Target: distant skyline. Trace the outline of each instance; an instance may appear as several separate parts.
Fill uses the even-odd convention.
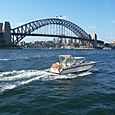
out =
[[[62,15],[65,19],[70,21],[81,27],[83,29],[88,33],[91,34],[96,33],[98,37],[98,39],[102,40],[106,42],[112,42],[112,40],[115,40],[115,12],[114,14],[115,8],[115,0],[1,0],[0,3],[0,22],[8,21],[11,22],[11,28],[16,27],[22,24],[30,22],[36,20],[47,18],[54,17]]]

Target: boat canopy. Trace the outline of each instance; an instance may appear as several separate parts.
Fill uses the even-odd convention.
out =
[[[73,57],[76,59],[85,59],[85,57]]]
[[[74,58],[70,55],[59,55],[59,62],[61,63],[65,63],[63,64],[67,63],[67,62],[72,60]]]
[[[67,65],[68,62],[70,65],[76,63],[80,63],[84,61],[85,57],[74,57],[71,55],[59,55],[59,63],[63,63],[63,64]]]
[[[71,58],[73,56],[69,55],[59,55],[59,58]]]
[[[77,60],[81,59],[85,59],[85,57],[74,57],[71,55],[59,55],[59,58],[65,58],[66,59],[70,58],[79,59]]]

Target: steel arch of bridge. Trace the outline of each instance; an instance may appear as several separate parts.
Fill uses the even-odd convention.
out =
[[[22,40],[26,35],[31,33],[36,30],[42,27],[47,25],[54,24],[63,26],[67,28],[71,31],[76,34],[76,39],[79,38],[81,38],[85,40],[90,39],[91,39],[89,35],[90,34],[88,34],[81,28],[77,25],[69,21],[63,19],[55,18],[51,18],[47,19],[43,19],[30,22],[26,24],[20,26],[13,29],[11,29],[11,35],[13,35],[12,41],[16,44]],[[16,38],[14,41],[14,37]]]

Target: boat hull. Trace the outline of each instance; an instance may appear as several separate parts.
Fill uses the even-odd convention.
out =
[[[79,66],[77,66],[69,68],[63,69],[61,73],[59,74],[68,74],[77,73],[75,74],[83,72],[90,71],[92,67],[93,67],[95,63],[90,63],[88,64],[84,65],[86,64]]]

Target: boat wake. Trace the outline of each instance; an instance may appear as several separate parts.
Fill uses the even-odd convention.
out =
[[[50,72],[47,71],[49,70],[22,70],[20,71],[14,71],[4,72],[0,72],[0,93],[2,93],[7,90],[13,89],[19,86],[31,83],[32,82],[37,80],[46,81],[52,80],[63,79],[69,79],[76,78],[80,76],[85,76],[93,73],[89,72],[87,72],[80,74],[76,75],[74,74],[62,75],[54,74]]]
[[[17,57],[5,58],[0,58],[0,61],[10,61],[23,60],[36,59],[41,58],[41,56],[39,55],[35,56],[29,57]]]

